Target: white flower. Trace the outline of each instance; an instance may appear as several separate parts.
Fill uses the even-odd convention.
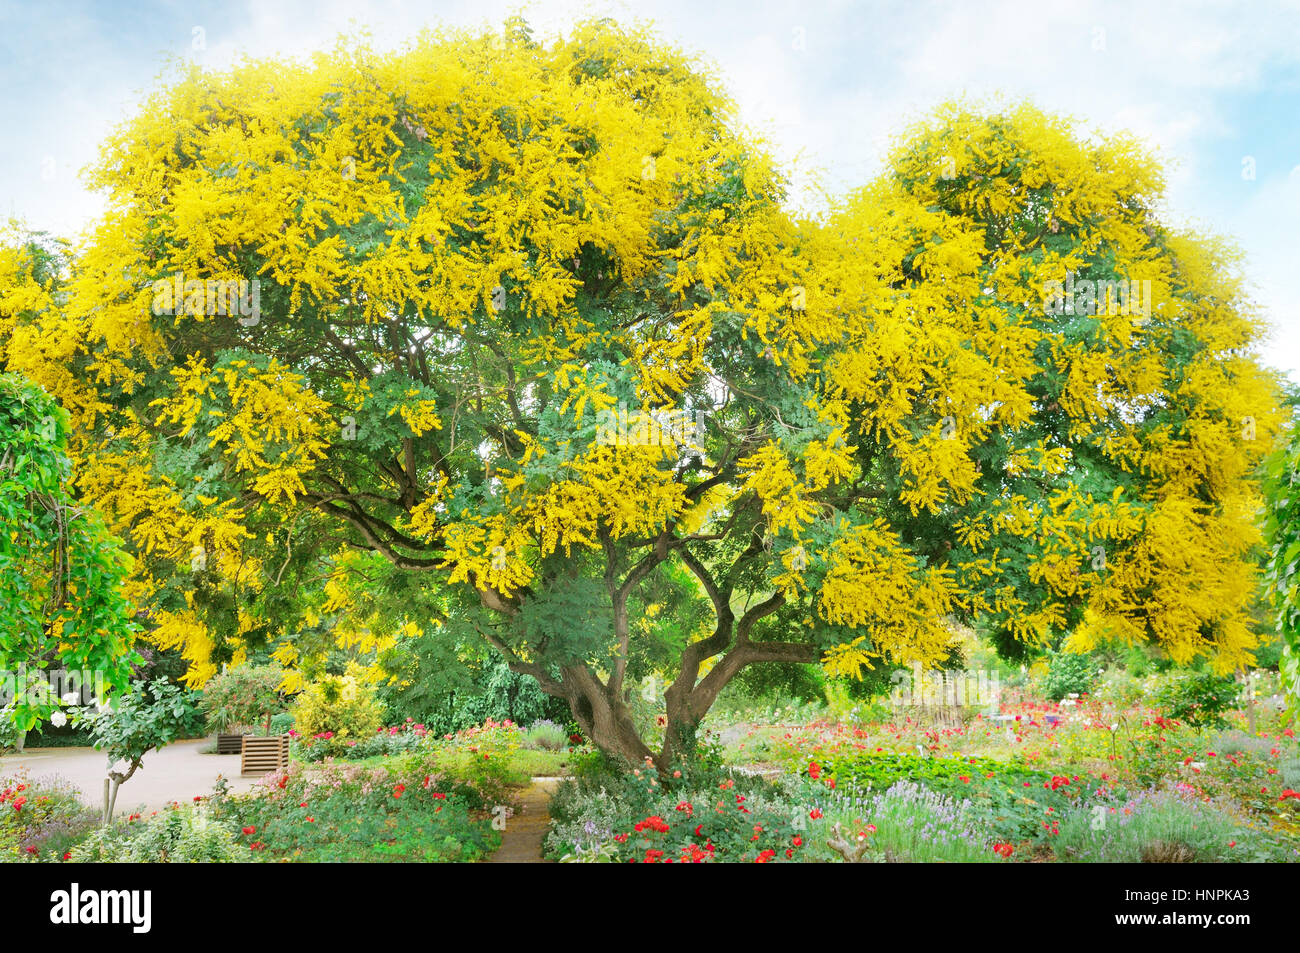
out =
[[[54,711],[50,717],[50,722],[57,727],[63,727],[67,722],[67,716],[61,711]]]
[[[80,701],[80,693],[75,691],[69,692],[62,696],[62,701],[67,705],[77,705]]]

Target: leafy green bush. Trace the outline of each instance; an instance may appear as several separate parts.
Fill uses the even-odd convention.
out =
[[[205,685],[202,705],[209,731],[229,733],[241,728],[260,727],[268,715],[275,715],[285,710],[286,702],[279,689],[284,674],[278,666],[241,666],[214,677]]]
[[[567,701],[543,693],[534,679],[514,673],[497,656],[476,664],[467,665],[454,655],[446,658],[447,645],[435,645],[436,640],[417,639],[403,651],[429,650],[422,658],[409,660],[401,670],[401,676],[394,684],[384,683],[377,690],[377,696],[387,709],[393,722],[408,718],[424,725],[434,734],[452,733],[492,720],[527,724],[544,719],[563,723],[572,718]]]
[[[170,808],[146,819],[134,820],[97,829],[71,851],[71,861],[78,862],[135,863],[216,863],[240,861],[246,858],[230,831],[214,820],[205,808],[186,806]]]
[[[1051,700],[1059,701],[1073,694],[1084,694],[1092,691],[1099,673],[1099,666],[1095,658],[1090,654],[1077,654],[1065,652],[1049,654],[1048,669],[1044,684],[1044,691]]]
[[[1224,727],[1227,723],[1226,714],[1236,707],[1242,688],[1231,678],[1204,672],[1190,672],[1166,676],[1156,694],[1156,701],[1167,716],[1194,726]]]

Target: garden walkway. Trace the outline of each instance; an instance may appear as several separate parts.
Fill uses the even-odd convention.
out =
[[[542,844],[549,827],[549,817],[548,808],[550,797],[559,779],[555,778],[534,778],[532,785],[522,794],[520,811],[507,820],[500,848],[485,862],[492,863],[551,863],[542,856]]]
[[[240,757],[200,753],[200,748],[211,743],[207,738],[175,742],[145,756],[142,767],[120,789],[114,814],[123,816],[143,809],[147,811],[159,810],[172,801],[189,801],[199,795],[210,795],[219,774],[226,776],[232,791],[249,789],[259,780],[256,776],[240,777]],[[19,768],[26,768],[32,778],[57,776],[78,788],[83,802],[94,808],[102,808],[107,759],[103,753],[84,747],[70,748],[29,748],[20,753],[0,757],[0,775],[10,774]]]

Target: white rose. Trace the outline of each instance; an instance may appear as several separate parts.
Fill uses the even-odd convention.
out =
[[[67,722],[67,716],[61,711],[54,711],[50,717],[50,722],[57,727],[63,727]]]

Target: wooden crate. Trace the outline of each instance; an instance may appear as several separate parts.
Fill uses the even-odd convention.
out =
[[[242,754],[242,744],[244,735],[240,734],[218,734],[217,739],[217,754],[224,755]]]
[[[244,735],[242,739],[241,758],[241,775],[256,774],[264,774],[287,767],[289,761],[290,739],[288,735],[265,736]]]

